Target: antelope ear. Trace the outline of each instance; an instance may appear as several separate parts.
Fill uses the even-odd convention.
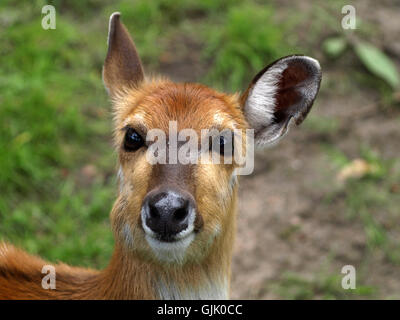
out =
[[[298,125],[303,121],[311,108],[320,86],[321,76],[321,70],[318,61],[310,57],[294,55],[282,58],[276,61],[259,72],[255,77],[249,87],[244,93],[241,98],[244,114],[249,124],[255,131],[255,144],[262,147],[277,141],[287,133],[290,126],[293,121]]]
[[[108,92],[112,96],[124,87],[136,87],[144,78],[144,74],[141,62],[133,41],[124,25],[120,21],[120,12],[115,12],[110,17],[108,39],[108,50],[103,69],[103,81]]]

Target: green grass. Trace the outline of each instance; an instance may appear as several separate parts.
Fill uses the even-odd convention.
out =
[[[244,2],[240,5],[228,9],[225,18],[221,19],[214,25],[210,25],[206,28],[205,33],[208,39],[205,54],[207,58],[215,57],[214,65],[207,77],[208,81],[224,89],[236,88],[237,89],[244,87],[251,79],[254,74],[254,70],[261,70],[266,64],[266,62],[271,62],[283,56],[297,52],[287,45],[283,39],[284,35],[283,26],[277,24],[274,20],[274,10],[271,6],[253,4]]]
[[[396,264],[400,264],[400,252],[398,246],[398,240],[395,236],[400,230],[396,222],[399,216],[400,198],[400,194],[397,190],[400,179],[400,163],[399,159],[384,159],[375,151],[365,145],[360,147],[359,154],[362,159],[375,168],[372,172],[368,173],[362,177],[354,179],[350,179],[343,185],[338,188],[334,193],[337,195],[344,195],[344,200],[346,211],[344,212],[349,220],[358,222],[362,224],[365,234],[367,247],[370,254],[383,253],[390,262]],[[350,163],[350,159],[341,151],[331,146],[325,146],[328,156],[335,165],[338,170],[344,167]],[[327,201],[332,198],[332,195],[328,195]]]
[[[326,136],[337,134],[338,132],[340,123],[337,119],[330,117],[324,117],[311,114],[309,114],[302,125],[303,130],[305,129],[318,134],[323,135],[328,135]]]
[[[303,300],[316,299],[322,299],[326,300],[337,299],[345,299],[366,298],[370,297],[376,293],[376,289],[372,287],[358,284],[355,289],[350,289],[344,290],[341,285],[341,282],[344,275],[340,274],[334,274],[327,272],[320,272],[311,278],[307,278],[303,276],[293,273],[284,273],[279,280],[270,285],[269,289],[275,292],[283,299],[299,299]],[[360,281],[357,278],[357,283]]]
[[[0,72],[1,107],[0,112],[0,237],[53,260],[58,259],[73,263],[104,265],[112,248],[111,234],[106,222],[114,193],[114,181],[100,177],[88,187],[80,185],[77,180],[80,169],[87,162],[101,168],[107,160],[106,167],[110,170],[112,164],[110,155],[110,132],[106,98],[101,81],[101,67],[104,48],[98,44],[93,48],[90,34],[82,34],[80,27],[67,17],[57,16],[57,30],[42,30],[41,24],[40,7],[26,3],[20,15],[11,15],[13,19],[2,19],[2,25],[7,31],[0,34],[2,62]],[[10,6],[2,9],[2,17],[13,10]],[[84,236],[76,237],[77,231]]]

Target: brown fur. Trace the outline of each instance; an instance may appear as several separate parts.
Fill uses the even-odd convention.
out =
[[[111,213],[111,220],[116,239],[116,247],[109,266],[102,271],[71,267],[64,264],[55,265],[56,273],[56,290],[44,289],[40,285],[44,276],[41,272],[43,266],[49,263],[15,248],[4,244],[0,252],[0,299],[148,299],[157,298],[154,288],[154,282],[172,280],[179,287],[197,287],[206,279],[221,274],[230,275],[230,260],[235,229],[235,213],[237,194],[236,186],[230,191],[228,180],[233,169],[233,165],[214,164],[198,165],[191,171],[188,181],[195,195],[197,206],[204,224],[202,230],[188,249],[186,261],[183,265],[163,265],[152,255],[151,250],[145,240],[140,221],[140,210],[143,199],[153,186],[159,184],[150,182],[154,168],[145,160],[144,150],[133,153],[127,153],[122,150],[123,128],[127,125],[136,127],[135,115],[140,115],[144,117],[140,123],[142,130],[158,128],[168,131],[168,120],[177,120],[179,128],[193,128],[200,133],[200,129],[213,127],[246,128],[246,123],[241,112],[236,95],[232,96],[223,94],[198,84],[178,84],[165,80],[152,80],[142,83],[138,88],[129,89],[114,98],[115,126],[115,142],[124,176],[124,181],[120,181],[120,191]],[[125,224],[130,226],[135,247],[131,247],[126,242],[124,231]],[[215,123],[214,116],[217,112],[223,119],[222,123]],[[221,229],[218,235],[214,234],[217,227]]]

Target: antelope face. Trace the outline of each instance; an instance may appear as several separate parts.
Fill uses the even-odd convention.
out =
[[[256,145],[263,146],[275,142],[287,132],[293,119],[298,125],[307,114],[318,91],[320,80],[320,70],[317,60],[301,56],[293,56],[281,59],[260,72],[243,95],[227,95],[198,84],[179,84],[166,80],[145,80],[142,67],[133,42],[119,19],[119,14],[113,14],[110,19],[108,50],[103,72],[104,83],[113,101],[115,120],[115,143],[119,156],[119,194],[111,215],[113,228],[117,238],[123,242],[126,248],[142,258],[159,263],[179,263],[194,262],[204,259],[214,246],[233,242],[235,202],[237,189],[235,170],[238,166],[234,159],[226,162],[226,157],[233,158],[234,150],[240,145],[244,151],[243,144],[249,140],[243,135],[238,138],[236,133],[253,128]],[[190,159],[195,161],[181,160],[187,152],[181,152],[190,139]],[[208,155],[211,161],[204,161],[203,155]]]
[[[120,165],[120,179],[119,210],[115,210],[113,219],[120,219],[114,226],[123,227],[118,232],[131,247],[149,258],[156,258],[161,261],[178,262],[196,259],[205,254],[215,238],[225,231],[224,226],[229,225],[232,218],[232,205],[236,181],[234,174],[235,163],[224,163],[224,153],[228,148],[232,153],[233,141],[226,133],[233,134],[234,130],[245,129],[247,125],[236,97],[222,94],[204,86],[193,84],[177,84],[164,80],[147,82],[142,82],[138,88],[129,89],[115,100],[116,121],[115,140],[119,155]],[[173,161],[174,153],[177,157],[187,141],[177,138],[189,129],[195,142],[194,156],[198,156],[197,163],[183,163],[179,157]],[[149,139],[153,132],[161,131],[166,141],[155,151],[165,155],[166,163],[150,163],[149,154],[157,140]],[[217,163],[203,161],[199,156],[203,153],[219,158]],[[210,144],[202,151],[202,144],[211,140]],[[205,138],[204,132],[216,132]]]

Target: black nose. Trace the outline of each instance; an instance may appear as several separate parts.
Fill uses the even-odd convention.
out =
[[[175,235],[188,228],[189,224],[189,218],[193,210],[193,199],[190,195],[175,191],[169,190],[168,191],[154,192],[147,195],[143,205],[145,222],[146,226],[150,229],[163,241],[175,241]]]

